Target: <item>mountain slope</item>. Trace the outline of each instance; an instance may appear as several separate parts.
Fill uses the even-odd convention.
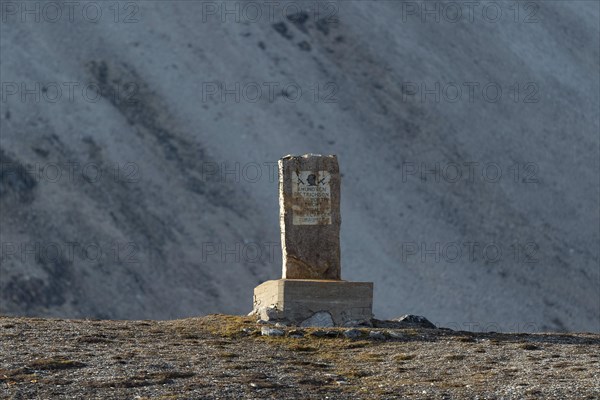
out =
[[[73,21],[37,22],[9,14],[1,25],[3,101],[0,105],[2,179],[0,183],[1,311],[6,314],[111,318],[173,318],[217,312],[244,313],[250,311],[253,286],[280,276],[277,188],[273,165],[281,155],[311,153],[338,154],[342,174],[342,278],[375,282],[375,316],[383,318],[408,313],[429,315],[434,323],[459,329],[528,331],[553,330],[599,331],[600,327],[598,123],[599,6],[594,2],[541,2],[516,14],[503,3],[503,15],[494,21],[478,12],[453,24],[444,13],[438,21],[424,16],[424,2],[414,12],[395,2],[346,1],[315,10],[315,3],[286,3],[253,19],[244,4],[227,2],[239,12],[230,16],[222,3],[174,2],[140,1],[132,9],[121,3],[118,19],[106,5],[97,23],[76,13]]]

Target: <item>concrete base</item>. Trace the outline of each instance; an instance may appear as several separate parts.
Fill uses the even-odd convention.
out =
[[[358,321],[370,321],[372,317],[373,282],[353,282],[330,280],[279,279],[265,282],[254,289],[254,308],[253,313],[260,315],[262,319],[271,320],[286,320],[297,325],[319,311],[326,311],[331,315],[336,326],[341,326]]]

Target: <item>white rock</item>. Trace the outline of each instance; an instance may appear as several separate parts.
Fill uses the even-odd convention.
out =
[[[261,335],[264,336],[282,336],[284,335],[284,331],[279,329],[272,328],[265,326],[264,325],[261,329]]]
[[[323,311],[319,311],[311,316],[311,317],[303,321],[300,325],[302,327],[334,327],[334,322],[329,312]]]
[[[400,332],[394,331],[392,330],[386,331],[386,333],[392,338],[396,339],[400,339],[405,338],[405,335]]]
[[[343,333],[344,337],[348,338],[349,339],[353,339],[357,338],[361,336],[361,331],[357,329],[348,329],[350,330],[345,330]]]
[[[258,311],[259,311],[260,318],[264,320],[269,321],[275,320],[279,318],[279,312],[275,307],[271,306],[267,307],[260,307]]]
[[[369,334],[369,338],[379,340],[385,340],[386,337],[385,336],[382,332],[378,331],[370,331]]]

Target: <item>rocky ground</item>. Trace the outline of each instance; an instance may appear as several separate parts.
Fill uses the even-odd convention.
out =
[[[78,398],[95,399],[300,398],[425,398],[429,399],[476,398],[531,399],[535,398],[578,399],[599,398],[600,335],[587,333],[561,334],[518,334],[476,333],[443,329],[426,329],[379,322],[374,328],[293,328],[257,324],[255,318],[220,315],[210,315],[206,317],[167,321],[72,320],[0,317],[0,346],[2,353],[0,364],[0,398],[16,399]],[[267,337],[266,332],[284,335]]]

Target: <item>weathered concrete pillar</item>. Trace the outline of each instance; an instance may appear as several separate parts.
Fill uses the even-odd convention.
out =
[[[322,279],[339,280],[341,276],[339,232],[341,220],[340,215],[340,175],[336,155],[325,156],[309,154],[302,156],[286,156],[279,160],[279,188],[280,222],[283,263],[283,279]]]

